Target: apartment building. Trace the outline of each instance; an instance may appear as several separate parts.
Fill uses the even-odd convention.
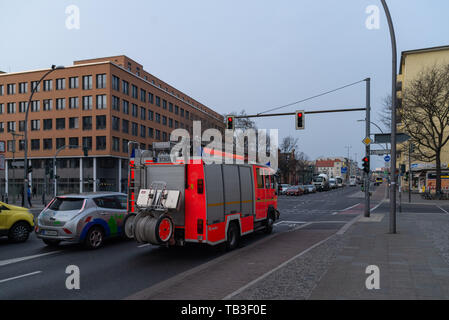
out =
[[[58,193],[97,191],[104,190],[113,191],[125,191],[127,178],[127,169],[128,141],[137,141],[143,149],[151,149],[153,142],[169,141],[171,131],[178,128],[183,128],[192,133],[193,121],[201,121],[202,131],[212,127],[224,131],[224,119],[221,115],[189,96],[144,70],[142,65],[125,56],[117,56],[77,61],[71,66],[53,71],[38,85],[30,105],[28,127],[28,158],[33,169],[29,179],[39,195],[46,188],[50,195],[53,183],[45,175],[45,167],[53,164],[53,158],[59,149],[57,165],[58,185]],[[48,69],[13,73],[0,73],[0,141],[4,141],[6,148],[4,155],[6,160],[5,170],[0,173],[0,191],[4,194],[18,194],[23,181],[24,173],[23,169],[24,149],[23,136],[26,106],[33,88]],[[88,157],[84,157],[82,146],[89,149]]]

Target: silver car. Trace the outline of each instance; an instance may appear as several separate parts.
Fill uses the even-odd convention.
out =
[[[127,215],[127,198],[126,194],[113,192],[101,192],[97,193],[88,193],[59,196],[53,199],[47,207],[39,215],[37,219],[36,234],[38,238],[42,239],[44,243],[50,246],[56,246],[62,241],[78,242],[83,243],[90,249],[94,249],[100,247],[103,243],[105,238],[122,235],[122,231],[125,219]]]

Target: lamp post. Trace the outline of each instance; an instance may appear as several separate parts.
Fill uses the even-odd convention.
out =
[[[392,99],[391,122],[391,172],[390,199],[390,233],[395,234],[396,232],[396,186],[397,182],[396,167],[396,93],[397,71],[397,53],[396,40],[394,28],[392,20],[389,9],[387,5],[386,0],[381,0],[386,16],[388,23],[391,41],[392,51],[392,91],[391,95]]]
[[[31,94],[27,106],[25,115],[24,132],[24,183],[23,187],[24,193],[24,200],[28,195],[28,129],[28,117],[30,105],[34,94],[36,91],[39,85],[45,77],[55,70],[63,69],[63,66],[58,66],[52,65],[50,70],[44,74],[41,78],[32,88]],[[28,201],[24,201],[24,206],[28,208],[27,202]]]

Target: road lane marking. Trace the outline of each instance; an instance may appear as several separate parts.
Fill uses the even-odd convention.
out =
[[[29,256],[16,258],[0,261],[0,267],[16,263],[24,261],[41,257],[54,254],[61,252],[62,251],[53,251],[47,253]]]
[[[448,214],[449,214],[449,212],[445,210],[441,207],[438,205],[434,205],[445,213]]]
[[[30,273],[22,275],[21,275],[14,277],[6,279],[0,280],[0,283],[2,283],[18,279],[26,277],[31,276],[42,273],[42,271],[38,271]]]
[[[282,223],[297,224],[303,224],[308,222],[302,221],[280,221],[276,223],[273,225],[284,224]]]
[[[146,247],[152,245],[148,243],[146,244],[145,244],[137,246],[139,248],[141,248]]]

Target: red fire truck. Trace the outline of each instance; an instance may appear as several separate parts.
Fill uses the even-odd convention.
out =
[[[130,158],[128,202],[128,215],[125,221],[125,234],[141,243],[150,243],[156,245],[183,245],[187,242],[202,243],[213,245],[224,243],[229,250],[236,247],[241,236],[262,230],[268,233],[272,232],[274,221],[280,218],[277,208],[277,181],[273,171],[269,166],[254,164],[206,164],[201,158],[185,162],[181,159],[175,163],[154,162],[152,157],[145,157],[145,151],[136,149],[134,157]]]

